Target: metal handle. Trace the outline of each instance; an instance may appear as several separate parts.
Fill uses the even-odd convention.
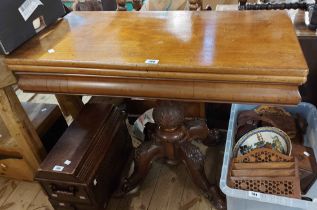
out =
[[[53,193],[61,195],[70,196],[75,196],[76,191],[75,188],[76,187],[70,186],[65,189],[58,189],[60,188],[56,185],[52,184],[50,186]]]

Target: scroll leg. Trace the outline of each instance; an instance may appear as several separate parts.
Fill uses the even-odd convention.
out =
[[[189,141],[194,140],[200,140],[207,146],[214,146],[220,142],[224,138],[226,134],[225,133],[220,131],[221,130],[214,129],[210,129],[208,128],[206,123],[205,120],[199,119],[194,119],[196,120],[191,120],[186,122],[185,124],[188,131],[189,137]]]
[[[180,158],[182,159],[186,166],[190,174],[193,181],[198,188],[201,189],[205,196],[211,201],[215,208],[222,210],[226,209],[226,205],[225,198],[220,195],[220,193],[219,189],[215,186],[211,185],[208,181],[205,174],[204,167],[204,157],[202,153],[200,152],[199,148],[187,141],[185,142],[180,144]]]
[[[122,195],[129,192],[136,188],[143,180],[148,173],[151,165],[151,162],[155,159],[159,157],[163,157],[164,153],[163,151],[163,147],[159,144],[152,140],[152,141],[145,142],[138,147],[135,151],[134,160],[134,170],[132,175],[124,180],[121,186]]]

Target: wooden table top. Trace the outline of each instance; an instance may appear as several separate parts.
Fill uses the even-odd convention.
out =
[[[21,87],[30,91],[59,92],[80,94],[84,93],[108,95],[207,101],[285,103],[290,104],[297,103],[300,99],[297,90],[297,86],[305,82],[308,70],[291,22],[286,13],[281,11],[213,12],[199,12],[180,11],[176,12],[72,12],[56,25],[46,30],[26,43],[6,59],[9,68],[18,76]],[[146,64],[147,59],[158,60],[158,64]],[[280,96],[268,92],[275,88]],[[197,91],[212,92],[222,90],[217,93],[198,93]]]

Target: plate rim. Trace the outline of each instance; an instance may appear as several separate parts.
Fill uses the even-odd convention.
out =
[[[240,138],[234,146],[233,151],[233,157],[237,157],[238,153],[239,146],[237,145],[241,145],[241,143],[245,141],[250,134],[251,137],[254,133],[263,131],[268,130],[268,131],[272,131],[278,134],[284,139],[285,143],[286,144],[288,148],[287,149],[287,154],[283,154],[290,156],[292,151],[292,145],[290,137],[282,130],[276,127],[264,126],[266,127],[260,127],[252,130],[248,132],[241,137]]]

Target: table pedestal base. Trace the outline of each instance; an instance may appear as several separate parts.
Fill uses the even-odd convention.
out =
[[[217,140],[209,130],[205,122],[201,120],[195,120],[184,123],[184,110],[181,103],[168,101],[160,101],[153,112],[153,117],[156,123],[146,129],[147,131],[145,142],[138,147],[135,151],[134,162],[135,165],[133,174],[123,182],[120,190],[124,193],[127,193],[136,188],[149,172],[152,161],[158,158],[165,158],[169,164],[177,164],[180,160],[185,164],[192,179],[196,185],[213,204],[218,209],[226,209],[225,198],[221,196],[218,187],[210,184],[206,177],[204,167],[204,157],[199,148],[191,143],[191,140],[196,139],[203,140],[207,139],[209,144],[213,141]]]

